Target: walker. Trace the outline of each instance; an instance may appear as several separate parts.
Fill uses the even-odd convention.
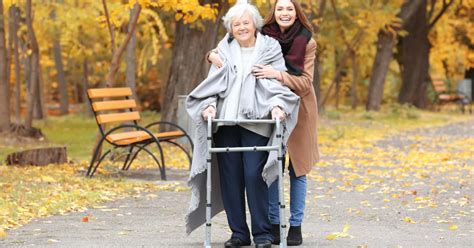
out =
[[[278,169],[279,173],[278,178],[279,198],[280,236],[280,247],[287,247],[286,236],[286,229],[284,196],[283,177],[284,176],[283,171],[283,139],[280,120],[235,120],[215,119],[213,120],[209,117],[207,122],[208,126],[208,130],[207,143],[208,147],[207,164],[207,176],[206,217],[205,242],[204,244],[206,248],[211,248],[211,173],[211,157],[212,153],[233,152],[256,151],[278,151]],[[281,145],[271,146],[238,147],[212,148],[212,123],[229,123],[236,124],[243,123],[266,124],[275,124],[276,126],[275,138],[279,140]]]

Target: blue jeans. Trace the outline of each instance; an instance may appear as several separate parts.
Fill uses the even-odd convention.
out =
[[[289,221],[291,226],[301,226],[303,219],[304,215],[305,203],[307,187],[307,180],[305,176],[296,177],[292,164],[290,159],[289,173],[290,177],[290,211],[291,215]],[[280,224],[279,215],[279,200],[278,183],[278,179],[269,187],[269,217],[271,224]]]

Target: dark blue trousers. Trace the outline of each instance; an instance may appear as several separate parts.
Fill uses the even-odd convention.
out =
[[[271,226],[268,216],[269,207],[268,188],[261,175],[268,156],[268,152],[231,152],[227,153],[218,153],[217,157],[219,165],[220,180],[222,195],[224,206],[227,216],[229,226],[232,232],[232,238],[238,238],[244,241],[250,241],[250,234],[246,219],[245,193],[247,193],[247,199],[251,217],[252,234],[254,242],[266,240],[273,240],[271,233]],[[269,138],[257,134],[239,126],[221,126],[218,131],[214,136],[214,140],[216,147],[235,147],[266,146],[268,142]]]

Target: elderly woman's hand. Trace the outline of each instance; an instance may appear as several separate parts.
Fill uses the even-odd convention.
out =
[[[217,117],[216,116],[216,108],[213,106],[211,105],[207,107],[202,113],[202,115],[203,119],[207,121],[209,116],[213,118]]]
[[[277,118],[281,120],[284,120],[286,118],[286,114],[285,113],[280,107],[277,106],[273,108],[271,113],[272,117],[272,119],[277,119]]]
[[[221,68],[223,66],[223,62],[219,55],[215,52],[213,51],[209,54],[208,59],[210,63],[211,61],[212,65],[213,65],[217,67],[217,68]]]
[[[276,70],[270,65],[262,65],[256,64],[255,66],[254,64],[254,68],[252,71],[253,75],[258,79],[267,78],[271,79],[274,78],[280,81],[282,81],[281,71]]]

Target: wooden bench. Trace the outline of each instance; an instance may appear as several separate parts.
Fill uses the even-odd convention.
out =
[[[445,104],[453,102],[459,104],[462,112],[464,113],[464,105],[465,105],[463,100],[465,96],[459,93],[454,91],[450,91],[447,87],[444,80],[436,78],[432,80],[432,84],[433,90],[435,93],[435,99],[434,103],[438,106],[438,110],[440,110],[441,106]]]
[[[86,175],[92,177],[103,160],[111,151],[111,148],[100,156],[102,144],[105,142],[109,143],[113,148],[120,147],[128,150],[122,169],[128,170],[140,151],[144,151],[150,155],[158,165],[162,179],[166,181],[165,159],[164,157],[162,143],[166,142],[176,146],[186,153],[186,154],[191,165],[191,153],[193,148],[193,144],[191,139],[184,129],[174,123],[161,121],[152,123],[145,126],[138,125],[138,120],[140,120],[140,114],[136,109],[137,105],[135,100],[131,99],[132,93],[130,88],[127,87],[123,88],[105,88],[89,89],[87,93],[101,136],[100,140],[97,144]],[[149,128],[161,125],[170,125],[172,131],[152,133]],[[175,140],[182,137],[187,138],[192,149],[189,151],[182,145]],[[147,147],[155,144],[160,156],[160,160]],[[106,131],[106,126],[113,123],[120,123]]]

